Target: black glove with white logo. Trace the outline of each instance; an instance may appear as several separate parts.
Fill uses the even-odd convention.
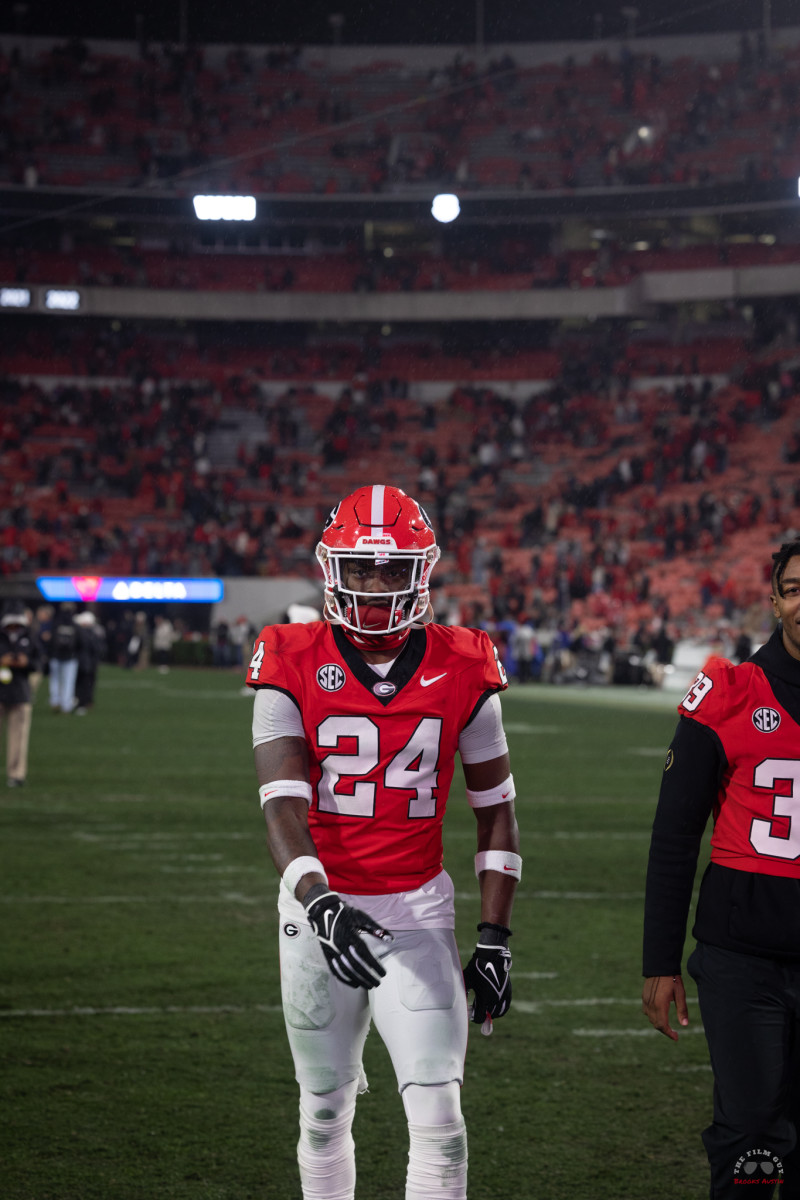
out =
[[[512,931],[503,926],[485,922],[478,925],[480,937],[473,954],[463,972],[466,991],[475,993],[470,1011],[471,1021],[483,1025],[487,1017],[494,1019],[501,1017],[507,1012],[511,1002],[512,988],[509,974],[512,962],[507,943]]]
[[[342,982],[354,988],[362,987],[370,989],[378,985],[387,972],[370,951],[360,934],[369,933],[385,941],[393,940],[391,933],[378,926],[366,913],[345,903],[338,894],[329,890],[325,884],[316,884],[306,893],[303,902],[310,924],[321,945],[331,971]]]

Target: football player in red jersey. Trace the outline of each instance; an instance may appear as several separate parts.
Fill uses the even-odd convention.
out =
[[[253,734],[256,765],[271,854],[281,878],[279,893],[281,978],[285,1021],[300,1091],[299,1165],[304,1200],[353,1200],[356,1165],[351,1130],[357,1094],[366,1088],[361,1056],[369,1025],[374,1023],[392,1059],[408,1122],[409,1146],[406,1200],[462,1200],[466,1195],[467,1147],[460,1098],[469,1017],[490,1032],[492,1020],[505,1015],[511,999],[509,938],[513,897],[521,869],[513,784],[498,695],[507,685],[506,673],[486,632],[434,624],[428,582],[440,552],[425,510],[398,488],[378,485],[361,487],[332,510],[316,552],[325,580],[325,621],[267,627],[257,637],[247,679],[255,695]],[[442,823],[457,754],[461,757],[469,803],[476,815],[481,918],[476,949],[462,974],[455,941],[453,884],[442,866]]]
[[[702,1134],[711,1169],[711,1198],[738,1196],[737,1185],[756,1182],[772,1191],[781,1178],[781,1200],[800,1198],[800,918],[800,541],[791,541],[773,555],[771,603],[779,623],[768,642],[738,667],[721,658],[710,659],[679,705],[681,719],[668,752],[652,834],[645,902],[643,1010],[657,1030],[676,1041],[679,1035],[669,1024],[672,1002],[681,1027],[689,1024],[681,960],[699,848],[708,817],[713,813],[710,863],[702,879],[693,932],[698,942],[686,965],[695,982],[715,1080],[713,1122]]]

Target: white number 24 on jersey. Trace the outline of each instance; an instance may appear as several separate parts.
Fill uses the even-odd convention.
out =
[[[332,753],[321,759],[322,777],[318,786],[319,811],[369,818],[374,816],[377,786],[364,778],[373,771],[380,761],[378,726],[367,716],[342,716],[327,716],[318,727],[317,734],[319,747],[338,748],[342,739],[355,740],[355,754]],[[409,819],[428,818],[436,816],[436,800],[434,793],[438,778],[437,766],[442,726],[441,718],[422,718],[407,742],[388,763],[384,772],[384,787],[414,792],[407,805]],[[348,795],[336,791],[337,783],[344,778],[355,781]]]

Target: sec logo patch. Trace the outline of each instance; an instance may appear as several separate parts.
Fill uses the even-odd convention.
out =
[[[770,707],[761,707],[754,710],[752,717],[752,721],[756,729],[762,732],[773,732],[778,729],[781,722],[781,716],[778,711]]]
[[[346,677],[344,670],[338,664],[326,664],[318,669],[317,674],[317,681],[320,687],[327,692],[334,692],[339,690],[345,685]]]

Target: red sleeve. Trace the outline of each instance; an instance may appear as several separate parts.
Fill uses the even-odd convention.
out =
[[[486,687],[496,691],[505,690],[508,686],[508,678],[500,657],[497,647],[485,631],[478,631],[484,655],[484,675]]]
[[[286,689],[287,683],[280,649],[283,639],[281,632],[286,626],[264,626],[255,641],[252,656],[247,670],[246,685],[253,688],[269,686]]]
[[[450,651],[457,655],[466,669],[473,673],[480,691],[500,691],[508,688],[508,679],[497,649],[486,631],[476,629],[454,626],[446,627],[437,627],[444,632],[444,637]]]
[[[719,657],[710,657],[698,674],[678,706],[678,711],[681,716],[689,717],[713,728],[717,725],[728,705],[731,685],[735,683],[735,675],[736,669],[729,660]]]

